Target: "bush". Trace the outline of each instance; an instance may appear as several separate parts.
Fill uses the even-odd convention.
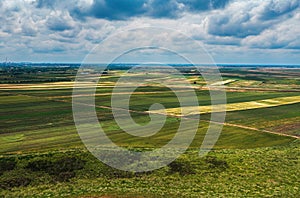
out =
[[[26,186],[30,184],[32,180],[33,177],[32,176],[28,171],[21,169],[20,170],[16,170],[5,172],[0,178],[0,189],[9,189],[15,187]]]
[[[54,179],[58,181],[67,181],[72,178],[76,176],[75,171],[78,170],[83,169],[85,164],[85,161],[75,156],[71,157],[67,156],[46,156],[44,157],[40,157],[30,160],[25,168],[30,170],[33,171],[42,171],[48,173],[48,174],[53,176]]]
[[[102,177],[114,179],[117,178],[132,178],[135,174],[131,172],[119,170],[114,168],[107,165],[102,162],[100,162],[97,160],[95,161],[90,161],[87,165],[84,171],[84,175],[88,175],[90,177],[94,177],[92,178],[98,177]]]
[[[194,168],[189,161],[185,161],[177,159],[177,160],[174,161],[167,166],[170,168],[170,173],[174,173],[177,172],[181,175],[195,174],[195,170]]]
[[[229,168],[229,166],[227,162],[223,160],[220,160],[213,156],[208,156],[205,158],[205,162],[209,164],[209,168],[218,168],[223,170]]]
[[[59,173],[58,177],[57,175],[55,179],[60,182],[68,181],[72,178],[76,176],[75,172],[63,172]]]
[[[0,158],[0,175],[1,175],[6,171],[13,170],[16,166],[17,163],[15,158],[11,158],[12,157],[8,158]]]

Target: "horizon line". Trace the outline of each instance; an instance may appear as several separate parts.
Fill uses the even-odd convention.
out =
[[[207,65],[207,66],[211,65],[222,66],[228,66],[232,65],[237,66],[300,66],[300,62],[299,64],[287,63],[217,63],[213,64],[209,63],[193,63],[190,64],[186,63],[173,63],[169,62],[171,63],[154,63],[157,65],[196,65],[194,66],[199,65],[203,66]],[[31,65],[40,64],[64,64],[81,65],[84,63],[76,62],[35,62],[25,61],[21,61],[19,62],[0,62],[1,65],[12,64],[33,64]],[[115,63],[85,63],[83,64],[106,65],[118,65],[116,64],[129,65],[148,64],[150,63],[136,62],[117,62]]]

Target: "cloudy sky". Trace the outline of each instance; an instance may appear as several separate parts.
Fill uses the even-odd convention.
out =
[[[153,26],[173,29],[180,32],[201,43],[217,63],[235,63],[292,64],[300,64],[300,0],[294,0],[70,0],[66,1],[56,0],[0,0],[1,23],[0,30],[0,62],[5,61],[6,57],[11,61],[19,62],[23,61],[40,62],[81,62],[88,53],[99,43],[117,32],[132,28]],[[169,42],[161,38],[161,42]],[[191,48],[188,44],[186,48]]]

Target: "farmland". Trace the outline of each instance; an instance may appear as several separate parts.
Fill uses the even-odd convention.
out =
[[[212,197],[225,195],[230,197],[251,196],[266,196],[295,197],[299,196],[299,185],[300,151],[299,146],[300,126],[300,69],[294,68],[258,67],[220,67],[223,81],[215,82],[214,86],[225,86],[227,114],[220,138],[209,155],[201,159],[197,154],[208,128],[211,115],[211,103],[208,87],[201,75],[188,67],[179,68],[192,85],[200,106],[185,107],[190,113],[182,116],[178,99],[170,88],[148,81],[142,86],[138,87],[130,97],[129,111],[135,122],[144,125],[150,121],[148,113],[164,114],[162,109],[148,110],[153,103],[161,103],[166,109],[166,123],[159,132],[149,138],[135,137],[123,131],[113,118],[111,100],[113,88],[120,77],[129,74],[122,68],[112,68],[100,78],[95,95],[95,108],[100,124],[109,138],[118,145],[127,148],[142,150],[159,148],[168,143],[174,136],[182,119],[191,119],[199,113],[201,117],[196,135],[187,152],[169,166],[147,173],[139,174],[115,170],[98,161],[87,152],[76,130],[72,112],[72,93],[77,67],[17,67],[1,67],[0,90],[0,141],[1,169],[11,162],[12,168],[0,172],[0,196],[12,197],[25,196],[31,197],[60,196],[81,197],[88,196],[129,197],[135,196],[158,197],[168,196],[173,197]],[[65,170],[54,169],[52,164],[59,163],[63,160],[76,164]],[[82,94],[76,97],[87,97],[89,84],[83,84]],[[176,76],[168,76],[165,81],[176,82]],[[115,94],[128,94],[125,87]],[[179,87],[178,91],[184,94],[186,90]],[[49,166],[39,165],[49,163]]]

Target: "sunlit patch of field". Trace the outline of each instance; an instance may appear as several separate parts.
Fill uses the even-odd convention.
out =
[[[229,84],[228,83],[228,87],[234,87],[239,88],[237,87],[244,88],[263,88],[267,89],[267,88],[271,89],[286,90],[299,89],[300,87],[299,85],[293,84],[281,84],[266,82],[251,80],[236,80],[236,81]]]
[[[194,86],[201,85],[206,85],[206,81],[200,76],[189,76],[185,78],[187,79],[186,80],[191,84],[194,84]]]
[[[242,102],[236,103],[226,104],[226,111],[237,111],[253,109],[262,108],[272,107],[291,104],[298,103],[300,102],[300,96],[292,96],[290,97],[280,97],[271,99],[267,99],[254,101]],[[210,106],[212,105],[207,105],[205,106],[181,107],[164,109],[162,110],[155,110],[149,111],[147,112],[154,113],[165,114],[175,116],[183,116],[199,114],[204,114],[214,112],[221,112],[219,111],[224,109],[223,105],[218,105]]]
[[[257,86],[261,84],[261,82],[252,80],[235,80],[234,82],[230,83],[231,86],[244,87],[246,87]]]
[[[71,89],[74,87],[75,83],[73,82],[54,82],[53,83],[49,83],[29,84],[1,84],[0,86],[0,90],[10,90],[14,89],[25,90],[41,90],[60,89]],[[87,82],[81,82],[77,84],[76,83],[76,87],[81,88],[88,88],[93,86],[94,84],[94,82],[90,82],[86,81]],[[107,82],[100,82],[96,85],[99,86],[105,86],[103,87],[110,86],[114,86],[115,84],[115,82],[105,81]]]
[[[229,79],[227,80],[216,82],[211,84],[212,86],[216,86],[225,85],[235,82],[236,80],[233,79]]]
[[[43,89],[55,89],[68,88],[72,88],[74,84],[74,82],[54,82],[52,83],[48,83],[30,84],[1,84],[0,87],[1,90],[20,89],[26,90]],[[88,86],[88,84],[87,83],[83,83],[83,84]]]

